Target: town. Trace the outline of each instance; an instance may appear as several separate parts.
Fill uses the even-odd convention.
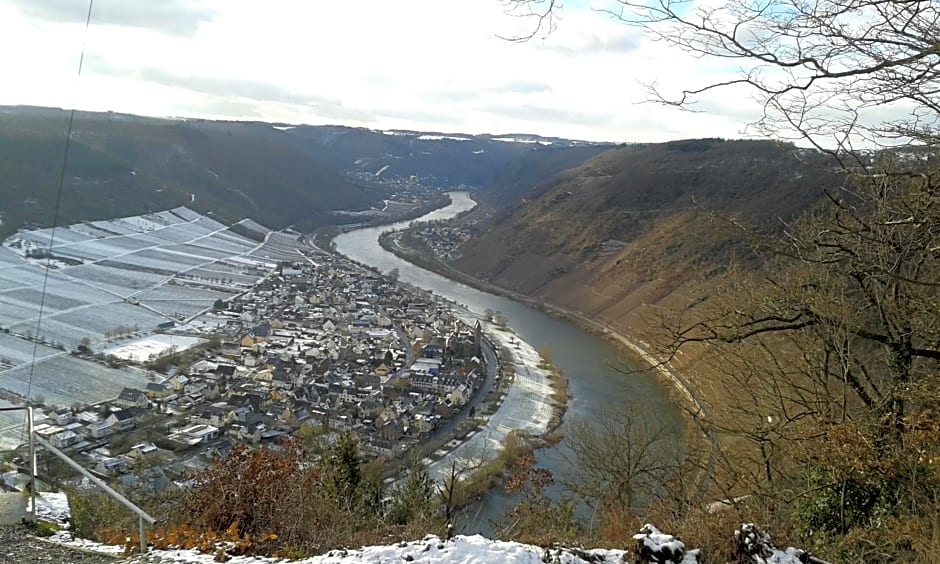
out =
[[[387,458],[398,457],[415,446],[442,444],[473,428],[473,418],[499,378],[496,351],[482,333],[480,324],[461,321],[450,306],[384,275],[368,270],[339,256],[307,249],[297,260],[283,261],[254,287],[227,301],[219,301],[193,325],[168,330],[201,337],[195,347],[138,360],[128,369],[149,371],[151,380],[144,389],[124,388],[116,399],[95,405],[49,408],[37,418],[37,433],[102,477],[112,479],[126,489],[140,488],[154,494],[182,483],[239,444],[266,445],[288,436],[333,438],[341,433],[354,433],[364,453]],[[91,351],[80,346],[73,354],[91,357]],[[100,362],[116,362],[97,354]],[[9,473],[4,480],[23,479]]]
[[[445,260],[453,260],[460,257],[459,250],[460,246],[471,238],[477,230],[472,226],[468,226],[463,224],[453,225],[441,222],[429,222],[414,225],[403,237],[404,242],[412,244],[416,242],[421,246],[426,247],[435,257]]]

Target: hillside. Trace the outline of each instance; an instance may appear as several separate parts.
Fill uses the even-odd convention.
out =
[[[388,131],[336,126],[299,126],[283,130],[285,134],[301,141],[308,150],[347,170],[355,171],[361,176],[379,175],[383,178],[408,178],[415,176],[435,179],[440,186],[466,186],[483,187],[502,184],[501,179],[510,171],[528,167],[530,161],[558,162],[556,172],[580,163],[613,147],[609,144],[580,142],[557,138],[518,134],[494,135],[471,135],[459,133],[424,132],[397,130]]]
[[[480,194],[483,200],[499,209],[513,208],[535,187],[564,171],[578,166],[587,160],[609,151],[612,147],[592,145],[578,145],[569,147],[540,147],[523,154],[499,168],[483,187]]]
[[[186,204],[202,212],[212,211],[231,221],[248,216],[278,228],[297,223],[305,227],[322,219],[324,212],[337,209],[361,209],[379,201],[384,193],[380,189],[351,183],[341,172],[314,157],[268,127],[236,123],[165,120],[113,114],[77,112],[60,209],[59,224],[137,214]],[[17,108],[0,113],[0,189],[6,230],[25,225],[47,226],[51,223],[68,122],[67,111]]]
[[[615,149],[532,186],[516,208],[499,213],[483,235],[464,244],[455,266],[469,273],[533,296],[543,296],[559,304],[603,317],[615,323],[636,310],[640,303],[659,301],[687,283],[704,280],[724,270],[735,251],[743,251],[739,236],[709,212],[773,231],[808,208],[822,196],[822,188],[839,180],[822,156],[773,142],[751,141],[692,140]],[[747,252],[738,252],[739,260],[751,260]]]
[[[256,122],[235,122],[186,119],[159,119],[112,113],[77,112],[58,218],[60,224],[133,215],[185,205],[204,213],[212,211],[228,222],[248,216],[277,229],[291,225],[303,231],[338,220],[330,212],[378,207],[392,191],[417,177],[425,187],[440,188],[451,186],[503,186],[500,178],[517,176],[533,162],[551,173],[573,166],[612,147],[607,145],[525,135],[469,135],[375,130],[336,126],[288,126]],[[0,106],[0,235],[5,236],[22,227],[44,227],[52,224],[70,113],[60,109]]]

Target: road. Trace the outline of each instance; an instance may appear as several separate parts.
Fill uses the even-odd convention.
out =
[[[491,344],[484,338],[481,347],[484,356],[485,368],[485,377],[483,382],[471,397],[469,401],[455,414],[441,423],[424,443],[435,443],[441,440],[450,440],[454,438],[454,431],[468,416],[472,406],[477,414],[481,405],[492,389],[499,369],[497,358]]]
[[[394,329],[399,338],[402,346],[406,353],[406,359],[402,369],[395,376],[400,376],[413,365],[415,361],[415,357],[412,344],[404,330],[400,325],[395,325]]]

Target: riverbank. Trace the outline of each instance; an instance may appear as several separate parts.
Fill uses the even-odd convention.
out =
[[[304,236],[307,243],[322,251],[334,253],[332,240],[339,235],[350,230],[374,227],[380,227],[406,221],[410,221],[446,207],[452,202],[446,194],[442,195],[419,205],[409,210],[399,214],[376,216],[366,222],[355,224],[330,224],[320,226]]]
[[[565,321],[538,308],[492,293],[484,292],[409,262],[382,248],[378,241],[383,232],[407,229],[409,223],[403,222],[394,225],[357,230],[338,236],[334,242],[339,252],[380,272],[398,272],[400,282],[427,290],[479,318],[495,319],[506,325],[537,352],[545,351],[554,366],[568,375],[568,386],[572,399],[566,403],[564,419],[549,441],[539,440],[528,441],[539,448],[530,455],[539,467],[559,477],[577,472],[568,455],[570,447],[565,428],[572,419],[591,420],[603,409],[616,408],[627,399],[643,407],[635,412],[638,424],[658,429],[681,442],[686,424],[674,398],[654,374],[644,371],[627,376],[614,367],[627,365],[631,370],[640,370],[641,366],[630,362],[609,339],[582,329],[575,323]],[[492,524],[505,518],[519,500],[497,487],[482,495],[473,506],[471,519],[466,520],[466,530],[473,532],[492,531]],[[476,205],[466,192],[450,193],[453,205],[423,217],[420,221],[446,220]]]
[[[382,248],[405,260],[449,278],[480,290],[499,295],[540,310],[575,324],[592,333],[605,336],[615,344],[624,352],[647,365],[680,394],[687,403],[694,417],[707,415],[707,410],[699,395],[688,382],[649,350],[647,345],[620,332],[612,326],[589,318],[580,313],[534,298],[475,277],[457,269],[440,259],[427,257],[415,249],[402,245],[400,238],[402,232],[392,232],[382,236],[379,241]]]
[[[521,437],[543,439],[551,427],[556,408],[551,370],[539,367],[544,365],[544,361],[537,351],[513,332],[486,322],[484,329],[488,337],[498,346],[501,378],[508,377],[512,379],[507,392],[500,399],[498,408],[488,418],[483,426],[464,441],[438,460],[430,462],[429,473],[434,480],[440,481],[447,480],[455,462],[468,478],[485,463],[498,457],[510,433],[515,433]]]
[[[551,444],[548,435],[557,428],[566,409],[567,390],[557,388],[565,385],[565,380],[549,366],[536,349],[510,328],[501,326],[461,305],[415,286],[416,291],[426,292],[431,298],[448,305],[452,311],[470,325],[480,321],[488,341],[493,344],[497,357],[491,359],[502,379],[499,386],[501,393],[492,410],[478,411],[475,419],[479,421],[479,426],[467,434],[446,442],[426,459],[431,477],[438,482],[445,481],[456,463],[468,477],[485,466],[489,472],[500,472],[502,468],[494,469],[493,463],[505,458],[502,454],[508,436],[512,433],[524,438],[535,448]],[[321,243],[322,247],[341,255],[334,245]],[[408,225],[400,222],[390,227],[404,228]],[[458,214],[462,216],[475,208],[471,208]],[[378,229],[385,226],[371,226]]]
[[[703,471],[697,491],[703,495],[710,481],[718,457],[714,447],[715,435],[703,430],[699,422],[708,416],[707,406],[698,392],[679,374],[649,349],[648,345],[626,335],[610,325],[588,318],[584,314],[546,302],[477,278],[459,270],[427,252],[409,246],[401,241],[406,231],[396,231],[383,234],[379,240],[380,247],[400,258],[445,277],[483,291],[498,295],[539,310],[574,324],[592,334],[602,336],[624,354],[646,366],[656,374],[661,383],[673,390],[683,405],[681,411],[687,421],[687,427],[701,433],[708,453],[703,462]]]

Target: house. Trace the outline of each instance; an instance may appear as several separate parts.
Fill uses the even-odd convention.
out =
[[[125,459],[120,457],[108,457],[103,459],[96,465],[95,470],[101,474],[112,476],[126,472],[127,468]]]
[[[67,425],[73,421],[73,415],[71,409],[67,408],[61,408],[53,412],[52,419],[56,425]]]
[[[114,401],[114,405],[124,408],[138,407],[139,408],[146,408],[150,406],[150,402],[146,395],[143,391],[137,389],[125,387]]]
[[[145,470],[143,474],[143,487],[152,493],[159,493],[164,491],[173,484],[161,467],[152,467]]]
[[[240,343],[234,342],[225,342],[222,343],[220,352],[221,356],[234,360],[237,360],[241,355],[241,348]]]
[[[112,412],[105,421],[110,423],[112,432],[120,432],[130,430],[137,426],[137,412],[131,408],[127,408],[118,411]]]
[[[274,370],[271,376],[271,381],[274,386],[280,388],[289,388],[294,382],[294,378],[283,368],[279,367]]]
[[[133,463],[137,463],[139,461],[153,457],[159,453],[159,450],[153,442],[145,442],[133,446],[126,455],[127,459]]]
[[[211,442],[219,437],[219,429],[213,425],[199,424],[183,429],[177,433],[171,435],[167,438],[182,445],[193,446]]]
[[[228,436],[235,438],[237,441],[242,442],[257,443],[261,441],[261,434],[263,426],[257,423],[247,425],[238,423],[237,423],[230,426],[227,432]]]
[[[447,398],[456,406],[462,406],[469,400],[470,390],[466,384],[460,383],[447,394]]]
[[[109,419],[100,420],[88,425],[87,430],[88,433],[92,438],[99,439],[106,437],[114,432],[112,421]]]
[[[216,375],[222,378],[231,378],[235,375],[236,371],[236,365],[232,364],[219,364],[216,369],[215,372]]]
[[[389,457],[393,456],[396,450],[396,446],[393,442],[385,440],[373,438],[371,438],[363,443],[363,448],[376,454],[382,456]]]
[[[166,381],[175,392],[181,392],[186,384],[190,381],[189,377],[183,374],[176,374]]]
[[[153,382],[149,382],[144,391],[145,395],[152,400],[163,398],[171,394],[172,390],[166,384]]]
[[[64,449],[76,444],[81,441],[81,437],[73,431],[69,430],[64,430],[52,435],[49,439],[50,443],[57,448]]]
[[[383,359],[374,366],[373,370],[374,374],[382,378],[386,377],[389,373],[391,369],[389,365]]]

